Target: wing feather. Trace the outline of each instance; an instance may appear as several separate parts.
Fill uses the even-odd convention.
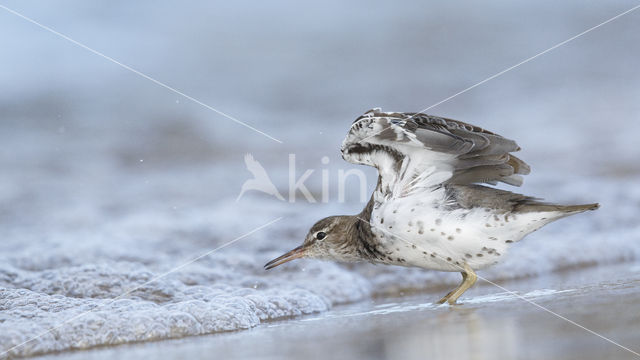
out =
[[[418,113],[405,113],[383,112],[379,109],[371,109],[354,121],[342,145],[343,158],[352,163],[369,165],[378,168],[380,175],[380,187],[389,191],[391,195],[404,196],[415,191],[445,184],[461,185],[483,183],[494,184],[501,182],[520,187],[522,180],[521,176],[530,173],[530,168],[525,162],[510,153],[521,150],[516,142],[476,126],[455,120]]]

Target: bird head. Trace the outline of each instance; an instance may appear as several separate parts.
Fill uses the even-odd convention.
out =
[[[268,270],[275,267],[295,259],[302,258],[331,259],[341,261],[347,261],[351,260],[348,251],[344,251],[348,246],[349,234],[353,221],[352,216],[332,216],[323,219],[315,223],[308,232],[302,245],[291,250],[283,255],[272,260],[265,265],[265,269]]]

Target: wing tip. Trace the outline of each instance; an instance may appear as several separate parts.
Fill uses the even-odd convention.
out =
[[[364,118],[369,118],[374,117],[382,113],[382,109],[379,107],[375,107],[366,111],[361,115],[356,118],[353,122],[354,123],[355,123]]]

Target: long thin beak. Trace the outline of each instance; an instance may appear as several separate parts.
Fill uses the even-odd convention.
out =
[[[300,246],[286,253],[285,254],[270,261],[264,266],[265,270],[268,270],[285,263],[298,258],[304,257],[305,253],[305,250],[303,246]]]

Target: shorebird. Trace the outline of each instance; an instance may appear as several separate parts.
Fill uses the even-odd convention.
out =
[[[314,258],[349,262],[360,261],[462,273],[462,281],[459,286],[443,297],[439,302],[453,304],[477,279],[476,271],[498,263],[505,255],[509,247],[530,233],[551,222],[567,216],[598,208],[599,204],[563,205],[544,202],[539,199],[494,188],[483,184],[495,185],[500,182],[516,186],[522,185],[522,175],[530,173],[530,166],[510,153],[520,150],[516,142],[476,126],[455,120],[418,113],[383,112],[378,108],[368,111],[354,121],[342,145],[342,157],[351,163],[369,165],[377,168],[379,175],[376,188],[364,209],[357,215],[330,216],[319,221],[311,227],[302,245],[267,263],[264,268],[269,269],[298,258]]]

